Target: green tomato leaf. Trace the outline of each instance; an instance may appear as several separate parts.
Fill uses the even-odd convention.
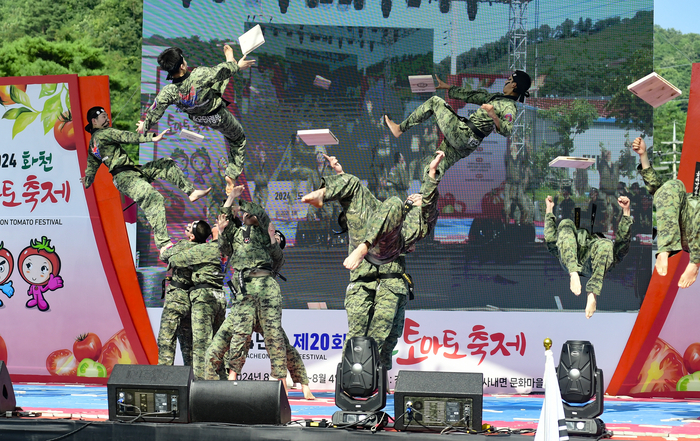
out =
[[[17,108],[13,108],[4,113],[2,117],[4,119],[15,120],[21,114],[27,112],[32,112],[31,110],[25,107],[21,107]]]
[[[24,112],[17,117],[13,126],[12,133],[12,138],[14,138],[17,134],[21,132],[30,124],[34,121],[39,114],[38,112]]]
[[[13,85],[10,88],[10,96],[13,101],[20,104],[31,107],[30,99],[26,93],[22,90]]]
[[[54,125],[59,115],[63,112],[63,108],[61,103],[60,94],[58,94],[46,100],[44,107],[41,113],[41,116],[44,129],[44,134],[48,133]]]
[[[42,84],[41,87],[41,91],[39,97],[40,98],[54,94],[57,88],[57,84],[53,83],[54,84]]]

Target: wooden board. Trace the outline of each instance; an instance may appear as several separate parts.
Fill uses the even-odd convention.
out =
[[[554,160],[550,161],[549,166],[551,167],[574,168],[582,169],[590,167],[596,161],[592,158],[574,157],[561,156],[557,156]]]
[[[329,129],[315,129],[311,130],[301,130],[297,131],[297,135],[309,146],[330,145],[334,145],[339,144],[338,140]]]
[[[628,90],[636,95],[655,108],[681,95],[681,90],[654,72],[627,86]]]

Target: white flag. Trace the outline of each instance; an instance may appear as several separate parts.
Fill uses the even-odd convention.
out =
[[[569,437],[566,425],[564,409],[554,364],[553,355],[551,350],[545,350],[546,357],[544,379],[545,397],[539,420],[535,437],[535,441],[568,441]]]

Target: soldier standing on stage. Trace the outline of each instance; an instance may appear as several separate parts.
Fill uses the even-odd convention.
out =
[[[211,128],[220,132],[225,138],[228,145],[228,164],[225,175],[234,180],[242,173],[245,155],[246,139],[241,125],[227,108],[227,103],[221,97],[226,82],[232,75],[253,65],[256,60],[246,60],[244,55],[240,60],[236,61],[233,55],[233,49],[227,44],[223,48],[226,61],[214,67],[199,67],[190,72],[181,48],[168,48],[159,55],[158,62],[161,68],[168,72],[167,80],[172,80],[172,84],[166,86],[159,92],[143,121],[138,121],[137,132],[142,133],[154,125],[163,115],[168,106],[174,104],[194,122]]]
[[[195,379],[204,379],[205,371],[205,355],[214,335],[219,329],[225,318],[226,310],[226,300],[223,291],[223,275],[218,241],[215,239],[206,243],[207,238],[212,234],[212,230],[206,221],[198,220],[188,225],[186,232],[190,241],[197,243],[188,249],[178,249],[174,246],[161,252],[161,259],[169,264],[169,268],[177,268],[188,267],[192,272],[191,278],[193,286],[188,289],[192,310],[191,315],[193,342],[193,368]],[[219,377],[224,374],[219,371]]]
[[[235,272],[232,282],[237,293],[236,299],[237,305],[228,316],[207,351],[206,375],[207,379],[215,379],[222,366],[227,346],[229,350],[230,360],[235,360],[244,353],[247,339],[252,334],[255,321],[258,320],[265,336],[265,345],[271,361],[271,377],[285,382],[287,374],[285,341],[281,325],[282,303],[281,293],[273,271],[273,262],[270,251],[271,241],[268,230],[270,220],[260,205],[240,199],[238,208],[242,214],[242,226],[237,226],[233,221],[233,203],[243,192],[244,186],[236,186],[231,189],[220,216],[218,226],[221,236],[219,240],[222,255],[227,256]],[[235,370],[230,368],[229,375],[230,380],[235,374]]]
[[[516,206],[520,211],[520,217],[519,222],[521,225],[528,224],[532,224],[530,205],[525,195],[525,188],[527,184],[528,177],[527,158],[527,152],[524,147],[519,152],[518,147],[515,143],[511,143],[509,149],[511,150],[505,154],[504,159],[506,174],[506,178],[504,192],[504,213],[507,224],[513,217]]]
[[[673,255],[682,251],[688,252],[690,256],[689,262],[678,282],[679,287],[686,288],[692,285],[696,280],[700,263],[700,197],[694,193],[686,193],[684,182],[677,179],[670,180],[662,184],[652,166],[647,154],[646,144],[642,138],[635,138],[632,149],[640,156],[640,164],[638,170],[643,178],[649,193],[653,195],[653,204],[656,210],[658,252],[656,259],[655,268],[660,276],[666,276],[668,269],[668,258]]]
[[[282,328],[286,351],[286,362],[289,373],[294,383],[300,383],[304,397],[307,401],[316,399],[309,388],[309,382],[306,369],[299,353],[294,346],[291,345],[284,330]],[[270,223],[268,229],[268,233],[270,234],[271,244],[270,252],[273,262],[272,266],[274,274],[278,275],[280,270],[284,263],[284,257],[282,251],[286,243],[284,236],[281,232],[275,230],[274,225]],[[252,338],[249,335],[244,347],[244,352],[240,357],[230,360],[229,365],[229,369],[234,374],[230,376],[234,381],[239,376],[245,363]],[[253,331],[264,337],[264,333],[256,314]],[[237,303],[235,299],[232,309],[237,308]]]
[[[577,296],[581,294],[581,287],[580,276],[591,277],[586,285],[587,303],[585,310],[586,317],[590,318],[596,310],[597,303],[596,298],[601,292],[604,275],[618,263],[622,260],[629,250],[631,236],[630,229],[632,222],[630,215],[630,200],[626,197],[618,197],[618,203],[622,210],[623,216],[618,227],[614,243],[600,234],[590,234],[588,230],[582,229],[577,229],[573,221],[569,219],[563,219],[557,228],[555,217],[553,213],[554,202],[551,196],[546,196],[545,241],[549,252],[559,259],[562,266],[570,275],[570,289]]]
[[[196,190],[191,182],[186,179],[182,171],[171,158],[161,158],[137,167],[120,144],[134,144],[159,141],[167,131],[166,130],[157,135],[150,133],[143,135],[111,128],[109,118],[103,107],[93,107],[87,111],[88,125],[84,128],[92,135],[88,148],[87,167],[81,181],[87,190],[92,184],[98,169],[103,162],[112,174],[115,187],[123,194],[134,200],[137,205],[143,210],[147,219],[153,230],[156,246],[161,249],[172,246],[167,229],[164,198],[150,183],[157,179],[162,179],[172,183],[189,196],[189,200],[193,202],[206,195],[210,190]]]
[[[503,93],[489,93],[484,90],[471,91],[465,88],[449,85],[436,77],[438,84],[437,89],[447,89],[449,97],[482,106],[468,118],[460,117],[442,98],[434,96],[420,106],[399,125],[394,122],[385,115],[385,121],[394,136],[398,138],[404,132],[434,115],[438,126],[445,137],[438,149],[445,152],[445,160],[440,163],[439,175],[441,175],[459,160],[470,155],[493,130],[504,136],[510,136],[516,114],[516,100],[523,102],[531,83],[530,77],[524,71],[516,70],[508,79],[503,88]]]
[[[191,276],[193,271],[188,267],[177,267],[171,266],[171,275],[166,279],[170,282],[167,289],[164,293],[165,300],[162,312],[158,337],[158,365],[173,365],[176,347],[176,337],[180,344],[184,366],[192,366],[193,361],[192,348],[191,303],[188,290],[193,286]],[[192,247],[197,243],[192,240],[191,223],[184,228],[188,239],[179,241],[169,250],[174,254]]]

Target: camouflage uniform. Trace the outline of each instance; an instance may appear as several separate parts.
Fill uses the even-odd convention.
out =
[[[422,209],[412,208],[403,220],[403,201],[394,197],[382,203],[351,174],[341,174],[323,179],[326,190],[323,200],[339,200],[346,213],[350,239],[349,252],[365,241],[375,244],[371,249],[367,259],[362,261],[359,267],[350,272],[350,282],[346,290],[345,306],[348,317],[348,330],[347,341],[356,336],[371,336],[378,345],[381,364],[389,370],[392,366],[392,353],[403,331],[406,304],[409,287],[403,277],[405,273],[405,259],[402,253],[418,240],[426,235],[437,219],[437,181],[426,176],[421,190],[425,193]]]
[[[239,200],[240,209],[258,218],[258,226],[243,225],[237,228],[232,221],[221,234],[219,240],[222,254],[228,256],[236,272],[232,279],[238,293],[235,306],[214,338],[207,352],[206,379],[215,379],[222,367],[226,348],[229,348],[229,359],[234,360],[246,353],[246,340],[252,334],[256,317],[264,331],[266,349],[270,357],[271,365],[271,375],[276,378],[285,378],[287,374],[285,342],[281,325],[282,299],[279,286],[274,278],[270,238],[267,231],[270,219],[261,207],[255,203]],[[231,216],[231,208],[224,207],[223,211],[227,216]]]
[[[154,237],[157,247],[161,248],[170,242],[166,221],[164,198],[150,183],[157,179],[163,179],[175,185],[187,195],[191,194],[194,190],[194,185],[186,179],[183,172],[171,158],[162,158],[147,163],[142,166],[136,166],[121,146],[124,143],[132,144],[152,142],[153,134],[140,135],[136,133],[118,130],[111,128],[95,130],[89,143],[87,166],[85,173],[85,188],[89,188],[93,183],[96,172],[102,163],[106,165],[113,176],[113,182],[116,188],[123,194],[133,199],[144,212],[149,223],[153,229]]]
[[[421,143],[420,150],[421,157],[412,161],[409,166],[409,180],[415,179],[416,171],[418,171],[418,179],[422,179],[424,169],[428,167],[434,156],[437,146],[439,136],[431,131],[427,134],[422,135],[423,142]]]
[[[408,196],[407,192],[410,186],[409,177],[405,164],[395,164],[390,171],[387,181],[389,192],[389,196],[397,196],[401,201],[405,201]]]
[[[162,117],[168,106],[174,103],[179,110],[188,114],[191,120],[195,123],[209,127],[220,132],[225,138],[228,145],[228,165],[226,171],[226,175],[235,180],[243,170],[246,146],[246,139],[242,127],[238,121],[226,107],[227,103],[223,100],[221,96],[229,78],[240,70],[235,61],[221,63],[213,67],[199,67],[181,77],[173,79],[172,84],[165,86],[158,94],[152,105],[148,110],[144,119],[144,130],[148,130]]]
[[[172,271],[171,280],[166,292],[158,336],[158,365],[173,365],[176,347],[176,337],[179,342],[185,366],[192,366],[192,352],[191,304],[188,290],[192,286],[191,275],[192,271],[187,267],[171,267]],[[171,248],[171,252],[175,253],[193,247],[197,243],[187,240],[181,240]]]
[[[192,282],[194,286],[188,291],[192,307],[193,365],[195,379],[203,379],[205,372],[205,357],[207,349],[224,321],[226,310],[226,300],[222,289],[224,276],[221,270],[221,257],[218,240],[205,243],[197,244],[189,249],[172,251],[175,247],[165,250],[162,254],[162,259],[168,262],[170,268],[175,267],[189,267],[192,272]],[[220,371],[218,375],[224,375]]]
[[[515,157],[509,152],[505,154],[504,159],[506,171],[506,178],[504,192],[504,212],[507,223],[511,218],[511,208],[514,203],[520,210],[520,224],[532,224],[532,212],[529,201],[526,196],[524,191],[526,183],[527,173],[527,162],[526,153],[523,148]]]
[[[632,159],[628,151],[624,152],[618,161],[609,163],[603,159],[599,159],[597,163],[597,167],[600,179],[599,188],[602,198],[605,202],[605,210],[606,216],[601,221],[605,229],[604,231],[609,231],[612,227],[613,219],[616,211],[620,212],[617,202],[617,187],[620,176],[620,169],[627,169],[628,165]]]
[[[690,263],[700,264],[700,197],[686,192],[684,183],[678,179],[670,180],[662,184],[660,179],[652,167],[645,169],[637,168],[643,178],[649,193],[654,197],[653,204],[656,210],[658,252],[668,252],[671,256],[683,250],[690,254]]]
[[[283,329],[282,329],[286,350],[286,365],[293,381],[308,386],[309,382],[305,366],[297,349],[290,344],[287,336]],[[251,346],[251,336],[249,335],[245,345],[243,354],[239,357],[230,361],[229,366],[235,372],[240,375],[247,358],[248,350]],[[273,273],[278,274],[284,262],[283,254],[278,244],[271,245],[271,256],[273,260]],[[253,331],[264,337],[264,332],[260,324],[259,318],[256,313]],[[236,307],[235,302],[233,308]]]
[[[312,169],[305,167],[296,167],[291,170],[291,173],[295,176],[304,176],[307,180],[306,192],[309,192],[320,189],[323,178],[336,175],[331,167],[324,166],[320,172],[317,168]],[[307,220],[320,220],[332,218],[336,205],[335,203],[330,203],[319,208],[309,205],[307,213]],[[290,204],[293,204],[295,196],[293,194],[290,200]]]
[[[421,105],[400,124],[400,130],[404,132],[434,115],[439,128],[445,138],[437,149],[445,152],[445,158],[441,161],[438,171],[441,175],[459,160],[468,156],[479,146],[483,138],[474,133],[467,123],[467,118],[461,117],[441,98],[437,96],[433,96]],[[507,137],[511,134],[516,111],[516,97],[507,96],[501,93],[489,93],[483,90],[474,91],[454,86],[448,90],[448,96],[453,99],[458,99],[472,104],[481,105],[487,103],[494,106],[494,110],[500,121],[500,134]],[[488,136],[495,128],[494,122],[484,109],[478,108],[468,119],[484,136]]]
[[[622,260],[629,250],[631,236],[630,231],[632,220],[630,216],[623,216],[618,226],[615,241],[589,234],[588,230],[582,229],[577,230],[573,221],[569,219],[562,220],[557,229],[555,217],[552,213],[547,213],[545,220],[545,240],[548,251],[560,260],[561,265],[568,273],[576,272],[585,277],[590,277],[585,289],[587,293],[600,294],[605,273],[611,269]]]

